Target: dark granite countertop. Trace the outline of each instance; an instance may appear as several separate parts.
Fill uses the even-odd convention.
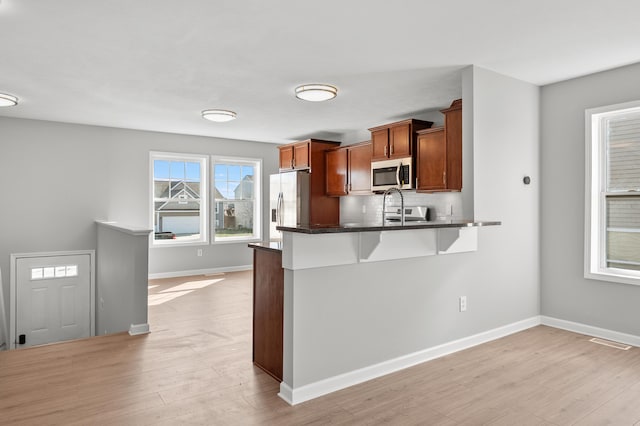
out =
[[[311,234],[337,233],[352,232],[387,231],[421,229],[454,228],[460,228],[501,225],[501,221],[485,221],[463,220],[441,220],[425,222],[427,221],[405,222],[405,225],[400,225],[399,222],[386,222],[383,226],[380,222],[374,223],[347,223],[336,225],[303,225],[295,227],[291,227],[277,226],[276,229],[283,231]]]
[[[282,252],[282,242],[280,241],[263,241],[265,242],[260,242],[250,243],[247,245],[251,248],[256,249],[268,250],[278,252]]]

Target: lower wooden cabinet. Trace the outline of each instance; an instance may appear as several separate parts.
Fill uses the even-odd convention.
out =
[[[253,363],[281,382],[283,366],[283,316],[284,294],[284,271],[282,267],[282,252],[266,248],[254,248],[253,253]]]
[[[371,168],[372,146],[370,142],[365,142],[357,144],[326,151],[326,194],[332,196],[340,196],[352,194],[366,194],[371,193]]]

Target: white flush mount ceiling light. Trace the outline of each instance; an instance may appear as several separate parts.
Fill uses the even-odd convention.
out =
[[[329,100],[335,98],[337,95],[338,89],[334,86],[323,84],[306,84],[304,85],[298,86],[295,90],[296,97],[300,99],[308,101],[317,102]]]
[[[14,106],[18,104],[18,98],[14,96],[8,94],[0,93],[0,107]]]
[[[202,117],[205,119],[216,122],[227,122],[235,119],[238,115],[234,112],[228,110],[212,109],[202,111]]]

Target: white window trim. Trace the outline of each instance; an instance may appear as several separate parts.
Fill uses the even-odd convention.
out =
[[[636,101],[585,110],[585,235],[585,261],[584,278],[634,285],[640,285],[640,271],[633,271],[607,267],[605,258],[606,248],[606,202],[605,198],[606,178],[606,154],[604,144],[600,143],[603,130],[601,124],[602,118],[614,112],[627,109],[640,109],[640,101]]]
[[[210,168],[212,187],[210,199],[210,211],[215,213],[215,204],[216,200],[214,196],[215,180],[215,172],[214,168],[217,163],[232,163],[243,162],[252,163],[257,165],[257,169],[254,174],[254,235],[250,237],[228,237],[223,240],[216,240],[215,231],[215,214],[211,214],[210,220],[211,238],[211,244],[226,244],[255,242],[262,241],[262,223],[263,219],[262,206],[262,158],[257,158],[226,156],[219,156],[211,155]]]
[[[155,230],[154,223],[154,200],[155,198],[153,180],[154,182],[154,160],[159,159],[175,160],[180,159],[198,160],[201,164],[200,189],[200,196],[202,201],[204,195],[204,202],[201,201],[201,205],[200,224],[201,235],[200,239],[192,241],[166,240],[155,240],[153,231],[150,236],[151,246],[155,248],[166,247],[200,246],[209,244],[208,214],[210,200],[208,165],[209,155],[183,153],[165,152],[150,151],[149,158],[149,180],[150,184],[149,197],[150,214],[149,219],[150,229]]]

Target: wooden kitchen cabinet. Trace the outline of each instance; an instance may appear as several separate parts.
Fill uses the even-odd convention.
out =
[[[416,191],[444,191],[446,188],[446,170],[447,158],[445,133],[444,126],[439,128],[425,129],[418,132],[416,167]]]
[[[423,129],[430,128],[433,123],[428,121],[413,119],[409,119],[380,126],[369,129],[371,133],[372,143],[372,160],[374,161],[398,158],[404,158],[412,156],[415,150],[415,146],[417,141],[417,132]]]
[[[334,196],[341,196],[351,194],[367,194],[371,193],[371,169],[372,143],[368,141],[353,145],[326,151],[326,189],[327,195]]]
[[[333,150],[329,150],[325,152],[326,160],[326,193],[330,196],[342,196],[348,194],[348,188],[347,184],[348,178],[348,152],[346,148],[340,148]]]
[[[371,172],[372,144],[369,142],[365,142],[348,148],[349,158],[349,193],[356,194],[366,194],[371,193]]]
[[[279,148],[279,167],[281,171],[290,170],[298,170],[311,168],[313,152],[320,150],[322,151],[340,144],[339,142],[325,141],[310,139],[309,140],[281,146]]]
[[[449,108],[441,111],[445,116],[445,125],[439,128],[425,129],[418,131],[416,165],[416,191],[421,192],[461,191],[462,187],[462,101],[460,99],[453,102]]]
[[[280,170],[290,170],[294,169],[294,161],[293,163],[294,156],[294,152],[293,145],[288,145],[284,146],[279,146],[279,166]]]
[[[309,206],[304,207],[309,210],[309,225],[327,225],[339,223],[339,200],[332,196],[328,196],[326,192],[326,178],[325,151],[340,146],[340,142],[329,141],[316,139],[310,139],[300,142],[279,146],[280,171],[285,172],[296,170],[303,170],[310,174],[309,189]]]
[[[310,142],[301,142],[293,145],[293,149],[294,153],[293,157],[294,161],[294,168],[299,169],[310,168]]]
[[[462,187],[462,99],[458,99],[453,101],[450,107],[441,111],[445,116],[445,134],[447,149],[447,190],[454,191],[461,191]]]

